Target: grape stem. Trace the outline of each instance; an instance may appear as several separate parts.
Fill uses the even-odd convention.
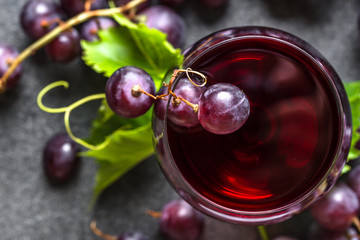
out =
[[[262,240],[269,240],[269,239],[265,226],[257,226],[257,229]]]
[[[169,84],[164,83],[163,85],[167,87],[167,92],[166,94],[158,95],[155,96],[149,93],[142,89],[140,85],[134,85],[132,89],[132,95],[136,97],[140,93],[142,93],[156,100],[167,100],[164,98],[170,95],[173,97],[173,103],[174,105],[178,105],[182,101],[191,107],[194,111],[196,113],[198,112],[199,108],[198,104],[194,104],[181,97],[176,95],[172,90],[172,85],[175,79],[178,75],[179,73],[183,73],[185,72],[188,79],[192,84],[198,87],[201,87],[206,85],[207,81],[207,79],[205,75],[197,71],[192,70],[191,68],[186,68],[188,69],[175,69],[170,80]],[[190,76],[190,73],[194,74],[199,75],[202,79],[203,80],[201,84],[197,84]],[[180,102],[178,101],[176,100],[180,100]]]
[[[115,236],[110,235],[103,232],[99,229],[98,229],[96,225],[96,221],[92,220],[90,224],[90,228],[93,232],[96,235],[101,238],[102,238],[106,240],[117,240],[117,237]]]
[[[354,217],[352,221],[354,225],[358,231],[359,233],[360,231],[360,221],[358,217]]]
[[[57,37],[61,33],[92,18],[102,16],[110,16],[119,13],[123,13],[132,9],[136,7],[147,0],[133,0],[123,6],[114,8],[93,10],[86,10],[63,23],[59,25],[41,38],[32,44],[20,53],[12,62],[8,69],[3,75],[0,79],[0,93],[5,92],[6,88],[6,84],[9,77],[22,62],[27,58],[32,55],[38,50],[43,47]],[[90,5],[91,0],[86,1],[86,5]],[[85,8],[86,9],[90,9],[90,6]]]
[[[160,218],[162,214],[162,212],[151,210],[147,210],[146,213],[147,214],[152,217],[156,219]]]
[[[43,104],[42,99],[47,92],[57,87],[63,86],[66,90],[69,86],[68,82],[64,81],[58,81],[53,83],[52,83],[47,86],[41,90],[37,97],[37,103],[40,109],[46,112],[53,113],[64,113],[64,124],[69,137],[77,143],[89,149],[94,150],[104,147],[103,146],[108,143],[105,141],[101,144],[97,146],[90,144],[74,135],[70,127],[70,115],[73,110],[78,107],[90,101],[102,99],[105,99],[105,93],[91,95],[81,99],[75,102],[68,106],[59,108],[52,108],[48,107]]]

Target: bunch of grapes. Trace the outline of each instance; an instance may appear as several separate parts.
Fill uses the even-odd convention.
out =
[[[118,115],[125,118],[133,118],[141,115],[148,111],[155,101],[155,115],[162,119],[167,105],[165,98],[171,95],[172,99],[168,109],[169,120],[173,123],[180,127],[194,127],[200,125],[206,130],[215,134],[228,134],[237,131],[246,121],[250,112],[250,104],[248,99],[244,92],[234,85],[226,83],[217,83],[207,88],[204,86],[198,86],[186,78],[182,78],[177,82],[175,90],[171,88],[173,79],[160,90],[157,96],[155,96],[155,85],[150,75],[141,69],[133,66],[128,66],[119,69],[113,73],[107,82],[105,92],[108,105]]]
[[[42,40],[44,40],[46,34],[55,29],[57,26],[65,24],[69,18],[88,10],[94,10],[108,8],[108,0],[102,0],[89,1],[81,0],[61,0],[59,4],[51,0],[29,0],[23,7],[21,12],[20,19],[21,26],[27,36],[43,46]],[[93,41],[98,40],[98,30],[118,26],[116,22],[111,18],[105,17],[96,17],[89,20],[76,29],[75,27],[59,32],[52,41],[46,44],[45,51],[51,60],[58,63],[67,63],[71,62],[79,57],[81,52],[80,40]],[[150,28],[155,28],[165,33],[169,42],[175,47],[182,47],[185,37],[185,23],[181,16],[167,6],[151,6],[151,1],[147,0],[137,7],[138,12],[137,15],[145,16],[145,23]],[[0,78],[6,73],[13,62],[19,56],[19,52],[11,46],[0,43]],[[22,72],[21,61],[17,63],[17,67],[10,76],[6,78],[6,83],[1,82],[3,88],[10,90],[17,82]],[[114,2],[116,6],[123,6],[131,1],[129,0],[118,0]],[[32,52],[38,49],[28,49]],[[133,16],[134,21],[141,18],[136,18]]]

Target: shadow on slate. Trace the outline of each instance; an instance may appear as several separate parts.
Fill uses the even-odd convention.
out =
[[[334,0],[329,0],[325,1],[321,0],[290,0],[292,1],[284,0],[262,0],[267,7],[271,15],[276,18],[285,19],[295,18],[304,22],[308,24],[314,23],[322,21],[326,21],[331,13],[331,6],[334,2]]]

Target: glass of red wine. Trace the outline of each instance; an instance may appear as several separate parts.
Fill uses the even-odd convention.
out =
[[[168,118],[168,110],[161,116],[154,114],[153,123],[154,137],[160,165],[168,180],[179,194],[193,206],[202,212],[218,219],[234,223],[251,224],[267,224],[282,221],[300,212],[320,197],[332,187],[339,176],[347,158],[351,140],[351,114],[348,99],[342,83],[334,69],[323,56],[307,43],[295,36],[279,30],[263,27],[241,27],[219,31],[203,38],[185,50],[185,59],[184,68],[190,68],[204,74],[207,78],[206,87],[219,83],[230,83],[240,88],[248,97],[250,104],[250,114],[245,124],[238,130],[229,134],[215,134],[206,130],[199,124],[195,126],[180,126]],[[174,87],[176,90],[176,81],[187,76],[183,74],[175,80]]]

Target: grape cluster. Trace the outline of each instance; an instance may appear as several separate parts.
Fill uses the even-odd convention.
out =
[[[169,120],[174,124],[180,127],[192,127],[196,126],[200,123],[204,129],[215,134],[228,134],[237,131],[246,121],[250,112],[250,104],[245,94],[237,86],[226,83],[217,83],[207,88],[203,86],[196,86],[186,78],[180,78],[172,92],[173,97],[169,105],[168,112]],[[121,117],[130,118],[137,117],[147,112],[155,101],[155,113],[158,118],[163,119],[167,103],[164,101],[164,97],[169,95],[171,84],[160,89],[157,96],[154,96],[155,92],[155,85],[150,75],[144,71],[134,66],[128,66],[119,69],[112,74],[107,83],[105,92],[107,101],[110,108]]]
[[[34,40],[38,40],[60,24],[64,23],[68,17],[72,17],[86,10],[85,7],[85,0],[61,0],[59,4],[52,0],[29,0],[22,8],[20,19],[21,26],[27,36]],[[72,28],[61,33],[46,46],[46,52],[50,59],[58,63],[68,63],[79,57],[81,53],[80,39],[83,39],[90,42],[98,40],[98,30],[119,26],[116,22],[110,18],[102,17],[96,17],[86,22],[79,28]],[[147,0],[135,9],[143,12],[140,14],[146,17],[146,23],[148,27],[157,29],[165,33],[170,43],[177,47],[181,47],[184,41],[185,33],[185,23],[181,16],[168,7],[162,6],[150,6],[151,1]],[[10,46],[0,45],[0,77],[8,70],[12,61],[19,53]],[[6,89],[11,89],[20,77],[22,67],[19,65],[13,74],[7,78]],[[108,0],[93,0],[89,6],[90,10],[94,10],[108,7]],[[130,0],[114,0],[115,6],[122,6],[130,2]]]

